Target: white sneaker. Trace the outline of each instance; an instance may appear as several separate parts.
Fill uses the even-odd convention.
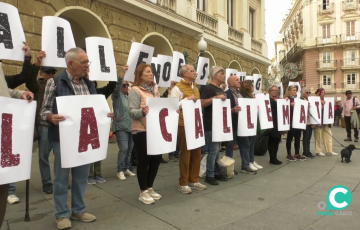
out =
[[[252,166],[254,166],[258,169],[263,169],[263,167],[259,165],[254,161],[252,164],[254,165]]]
[[[256,171],[259,169],[257,168],[251,163],[249,163],[249,166],[251,170]]]
[[[316,153],[316,156],[323,156],[324,158],[325,154],[321,152],[320,153]]]
[[[124,174],[124,172],[120,171],[121,172],[117,173],[117,176],[119,180],[126,180],[126,178]]]
[[[124,174],[127,176],[135,176],[137,175],[133,173],[128,169],[127,169]]]
[[[162,196],[159,194],[155,192],[153,188],[148,188],[148,190],[147,190],[150,196],[155,200],[160,200]]]
[[[148,192],[148,190],[143,191],[145,192],[141,192],[138,199],[145,204],[151,204],[155,203],[155,201],[150,195]]]
[[[338,156],[338,153],[332,152],[330,153],[326,153],[327,156]]]
[[[7,199],[8,203],[10,204],[14,204],[19,203],[19,199],[15,194],[13,195],[9,195]]]
[[[182,193],[187,194],[191,194],[192,192],[191,188],[188,186],[186,186],[178,185],[178,191],[180,191]]]

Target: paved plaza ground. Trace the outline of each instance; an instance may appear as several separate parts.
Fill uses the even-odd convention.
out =
[[[286,162],[285,139],[280,145],[279,158],[284,162],[281,166],[269,165],[269,155],[254,158],[258,163],[265,168],[256,175],[240,174],[226,182],[222,182],[217,186],[208,185],[208,189],[204,191],[194,191],[188,196],[177,191],[179,173],[178,162],[170,162],[166,164],[161,164],[154,186],[155,190],[164,197],[152,205],[146,205],[138,201],[139,189],[136,177],[129,178],[125,181],[118,180],[116,176],[116,161],[118,148],[116,144],[109,144],[108,158],[103,161],[102,168],[103,176],[108,181],[104,184],[88,185],[85,197],[88,212],[96,215],[97,220],[92,223],[71,222],[74,230],[82,230],[154,229],[158,230],[183,229],[219,229],[223,230],[238,229],[256,230],[260,229],[287,230],[297,229],[316,230],[328,230],[335,229],[358,230],[360,225],[360,150],[354,150],[351,164],[341,163],[340,156],[317,157],[303,162]],[[30,222],[24,222],[25,206],[25,182],[19,182],[17,192],[21,203],[8,206],[4,224],[0,230],[51,230],[56,229],[55,221],[53,196],[42,193],[37,153],[33,153],[32,173],[30,183]],[[350,216],[318,216],[318,202],[326,202],[329,189],[337,185],[344,185],[352,191],[353,199],[351,205],[343,211],[352,211]],[[346,133],[344,128],[334,127],[332,130],[335,138],[343,142]],[[239,170],[241,161],[239,151],[234,151],[236,169]],[[340,153],[341,149],[340,145],[333,141],[334,151]],[[314,139],[312,139],[312,151],[314,151]],[[53,166],[53,154],[50,159]],[[204,179],[200,178],[200,182],[204,183]]]

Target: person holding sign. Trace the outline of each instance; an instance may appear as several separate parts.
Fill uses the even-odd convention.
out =
[[[180,175],[178,189],[181,193],[188,194],[192,193],[192,189],[205,190],[207,187],[199,182],[199,177],[201,157],[201,147],[192,150],[188,150],[187,145],[184,124],[184,120],[183,113],[181,110],[179,118],[178,136],[181,152],[179,166],[180,171]],[[182,109],[182,102],[186,100],[191,100],[195,102],[200,98],[200,94],[195,81],[197,74],[193,66],[188,64],[185,64],[180,69],[180,75],[182,78],[180,82],[171,90],[171,98],[179,98],[179,108]]]
[[[0,97],[16,98],[19,99],[27,100],[30,102],[32,101],[34,97],[33,93],[24,91],[16,90],[12,90],[8,88],[7,83],[5,79],[5,77],[2,66],[2,62],[0,62]],[[5,215],[7,202],[9,189],[9,184],[3,184],[1,185],[0,186],[0,229],[2,224]]]
[[[346,126],[347,138],[343,140],[346,141],[352,141],[351,134],[351,123],[352,111],[360,108],[360,104],[358,99],[353,97],[352,95],[352,91],[351,90],[347,90],[346,93],[346,98],[344,103],[344,107],[342,111],[342,117],[344,118]],[[359,134],[359,132],[357,128],[354,128],[354,142],[358,142]]]
[[[125,176],[134,176],[136,175],[129,170],[131,166],[131,155],[133,148],[133,141],[131,133],[131,118],[128,112],[128,105],[129,83],[124,80],[125,70],[126,72],[129,66],[126,65],[122,67],[122,71],[116,83],[116,87],[112,95],[114,114],[115,118],[113,122],[113,131],[115,132],[119,149],[117,161],[117,176],[119,180],[126,180]]]
[[[55,158],[54,163],[54,170],[55,174],[54,185],[54,200],[56,211],[55,216],[58,229],[67,229],[72,227],[70,219],[85,222],[91,222],[96,220],[95,216],[85,212],[86,206],[83,199],[86,190],[88,177],[90,168],[89,164],[71,168],[72,180],[72,187],[71,191],[72,203],[72,212],[68,207],[67,203],[68,195],[68,185],[70,168],[62,168],[61,163],[61,159],[59,131],[59,123],[65,120],[65,117],[59,114],[57,108],[56,97],[71,95],[88,95],[97,94],[94,84],[86,77],[89,67],[89,61],[86,52],[80,48],[71,48],[66,52],[65,57],[67,68],[62,74],[58,76],[56,83],[53,78],[48,80],[46,85],[43,105],[41,111],[42,120],[51,123],[48,130],[49,134],[49,141],[51,141]],[[109,113],[107,117],[112,117],[113,113]]]
[[[312,126],[310,123],[310,109],[309,111],[308,109],[306,130],[303,130],[303,156],[307,157],[308,158],[314,158],[314,155],[311,153],[310,148],[310,142],[312,135],[313,124]],[[311,92],[309,88],[305,87],[303,87],[301,95],[302,95],[301,99],[304,100],[308,101],[308,97],[310,96]]]
[[[297,96],[297,87],[294,85],[288,87],[286,92],[285,97],[288,97],[290,100],[290,129],[287,134],[286,147],[287,151],[287,155],[286,159],[289,161],[294,162],[298,160],[302,161],[306,160],[306,158],[300,155],[300,145],[301,133],[301,129],[296,129],[292,127],[293,116],[293,112],[295,104],[294,100]],[[296,155],[292,156],[291,151],[291,145],[294,138],[295,139],[294,146],[295,150],[295,154]]]
[[[212,142],[212,100],[217,99],[226,100],[226,96],[220,86],[225,82],[225,73],[223,67],[216,66],[211,69],[210,73],[210,77],[212,80],[211,84],[206,85],[201,95],[201,105],[204,109],[203,120],[204,118],[204,127],[206,143],[209,145],[209,153],[207,157],[207,166],[206,177],[205,182],[206,182],[212,185],[218,185],[218,180],[227,181],[227,177],[220,175],[218,166],[216,162],[219,158],[219,154],[221,142]]]
[[[152,71],[152,66],[148,64],[142,63],[136,68],[135,77],[135,82],[129,96],[129,106],[128,111],[129,115],[132,119],[131,127],[131,131],[138,158],[137,174],[139,186],[141,191],[138,199],[145,204],[150,204],[155,203],[155,200],[161,199],[161,195],[155,192],[153,188],[153,184],[155,180],[162,157],[162,155],[147,155],[146,122],[146,115],[149,111],[149,108],[146,104],[146,98],[159,98],[160,96],[157,86],[154,81],[154,75]]]
[[[268,150],[270,158],[270,164],[271,164],[279,165],[283,163],[277,159],[277,154],[279,145],[281,140],[281,136],[278,130],[278,122],[277,115],[278,117],[277,106],[278,88],[275,84],[273,86],[269,88],[270,102],[271,109],[273,120],[273,127],[270,131],[268,135],[269,136],[268,145]]]
[[[324,108],[325,102],[324,98],[325,94],[325,90],[326,89],[320,88],[316,90],[315,95],[320,96],[321,102],[322,124],[320,124],[314,129],[316,156],[337,156],[339,154],[334,152],[333,153],[332,136],[331,125],[329,124],[323,124],[324,117],[325,115]],[[322,136],[324,146],[326,151],[326,155],[322,153],[321,142],[321,138]]]

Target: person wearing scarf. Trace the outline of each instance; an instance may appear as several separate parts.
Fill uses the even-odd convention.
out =
[[[322,121],[321,119],[321,124],[314,129],[315,142],[316,156],[337,156],[339,154],[334,152],[333,151],[332,138],[331,125],[322,124],[323,120]],[[322,116],[324,112],[324,106],[325,102],[324,99],[325,93],[325,89],[321,88],[320,88],[314,93],[318,96],[320,96],[321,102],[321,106]],[[326,151],[326,155],[322,152],[321,142],[321,138],[322,136],[324,146]],[[323,115],[322,118],[323,119]]]
[[[302,161],[306,160],[306,158],[300,155],[300,145],[301,133],[301,129],[297,129],[292,127],[293,114],[293,110],[295,105],[294,101],[297,95],[297,87],[295,86],[289,86],[287,89],[285,96],[289,98],[290,102],[290,130],[288,131],[286,143],[287,155],[286,159],[289,161],[293,162],[298,160]],[[292,140],[295,139],[294,146],[295,151],[295,155],[293,157],[291,154],[291,148]]]

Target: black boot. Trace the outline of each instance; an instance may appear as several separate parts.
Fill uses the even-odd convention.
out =
[[[271,160],[270,158],[270,163],[275,165],[279,165],[283,163],[277,159],[277,153],[273,153],[272,156]]]

